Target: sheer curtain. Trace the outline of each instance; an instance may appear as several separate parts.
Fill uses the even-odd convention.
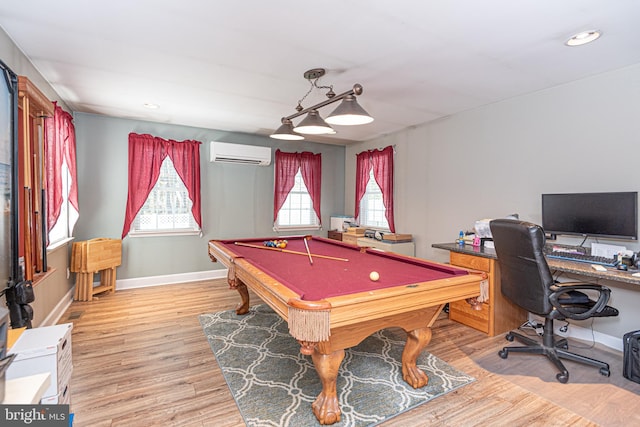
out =
[[[200,187],[200,170],[199,141],[189,140],[181,141],[167,140],[147,134],[141,135],[130,132],[129,139],[128,196],[122,238],[127,235],[136,216],[159,178],[161,165],[167,156],[171,158],[177,173],[183,181],[192,202],[192,214],[198,226],[202,229]]]
[[[283,152],[278,149],[275,154],[275,181],[274,204],[274,223],[276,222],[278,214],[294,184],[296,172],[300,169],[303,180],[311,198],[313,205],[313,209],[321,223],[320,205],[321,197],[321,154],[316,154],[309,152],[297,152],[291,153]]]
[[[79,215],[77,176],[75,131],[72,116],[57,105],[55,105],[54,116],[45,118],[45,150],[47,197],[47,225],[48,231],[52,230],[59,218],[64,198],[63,180],[62,175],[64,169],[63,165],[66,164],[71,179],[68,197],[71,207],[75,210],[75,214],[69,217],[74,219],[69,224],[69,231],[71,235],[75,222]]]
[[[393,192],[394,171],[393,168],[393,146],[388,146],[383,149],[379,150],[378,149],[370,150],[357,154],[356,165],[356,188],[355,217],[358,218],[360,211],[360,203],[365,193],[371,169],[373,168],[373,174],[376,182],[381,189],[386,218],[391,232],[395,232],[394,215]]]

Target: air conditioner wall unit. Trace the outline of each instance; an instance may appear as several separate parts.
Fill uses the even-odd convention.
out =
[[[221,142],[217,141],[211,141],[210,146],[210,162],[217,162],[243,164],[266,166],[271,163],[271,148],[269,147],[247,145]]]

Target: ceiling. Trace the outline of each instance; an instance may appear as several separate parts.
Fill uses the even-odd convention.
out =
[[[328,71],[318,84],[333,85],[336,94],[349,90],[359,82],[365,91],[357,100],[376,120],[368,125],[336,128],[337,133],[323,142],[342,143],[367,140],[474,108],[634,64],[640,63],[640,1],[632,0],[392,0],[325,0],[317,3],[289,0],[209,1],[108,0],[103,2],[64,0],[1,1],[0,24],[72,111],[237,132],[269,134],[279,126],[281,117],[295,113],[295,106],[311,86],[302,73],[318,66]],[[577,31],[600,29],[604,35],[598,40],[582,47],[567,47],[563,43]],[[305,107],[325,100],[324,91],[315,90],[302,102]],[[336,105],[319,110],[324,118]],[[145,102],[159,105],[157,109],[144,108]]]

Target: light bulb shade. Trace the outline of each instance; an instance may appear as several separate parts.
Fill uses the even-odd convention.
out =
[[[297,134],[293,129],[292,121],[284,119],[282,124],[274,133],[270,135],[271,138],[283,140],[302,140],[305,138],[301,135]]]
[[[306,117],[295,127],[293,129],[295,132],[303,134],[312,134],[316,135],[325,134],[334,134],[335,130],[322,119],[316,110],[312,110],[308,112]]]
[[[340,105],[327,117],[326,122],[335,125],[358,125],[370,123],[374,120],[357,102],[356,97],[352,95],[347,95],[342,101]]]

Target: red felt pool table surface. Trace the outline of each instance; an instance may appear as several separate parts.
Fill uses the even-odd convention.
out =
[[[312,264],[307,254],[303,239],[299,237],[289,237],[285,250],[298,253],[283,252],[277,249],[265,249],[264,242],[274,239],[247,239],[218,241],[239,258],[244,259],[300,295],[300,299],[309,301],[325,299],[331,297],[375,290],[396,286],[403,286],[455,276],[468,274],[467,270],[415,258],[411,258],[373,249],[364,249],[333,240],[315,237],[307,240],[312,260]],[[380,278],[376,282],[369,278],[372,271],[378,272]],[[339,258],[330,259],[325,257]]]

